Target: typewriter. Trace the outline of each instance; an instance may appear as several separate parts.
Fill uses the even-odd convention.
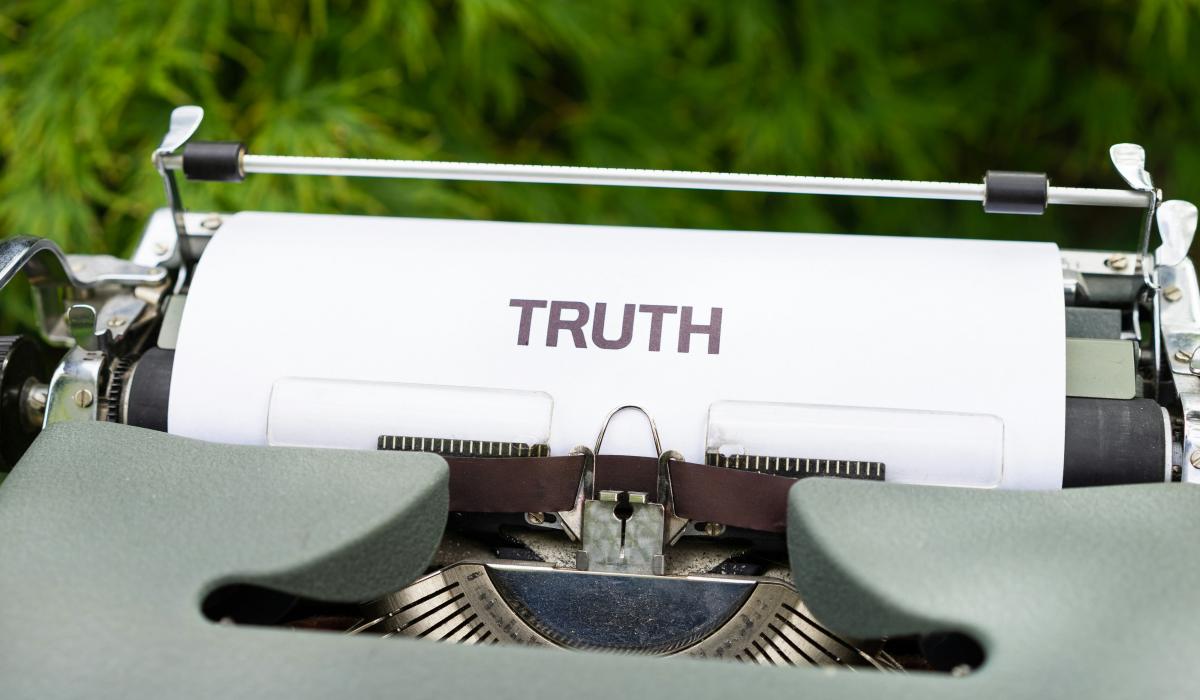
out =
[[[991,170],[979,183],[965,183],[255,155],[241,143],[194,141],[203,109],[178,107],[152,160],[166,194],[130,259],[62,251],[50,240],[18,236],[0,242],[0,286],[27,277],[39,327],[0,343],[0,569],[1,685],[7,698],[65,694],[498,696],[818,693],[829,697],[1179,693],[1196,688],[1200,503],[1200,369],[1200,288],[1189,256],[1198,209],[1159,190],[1137,144],[1113,145],[1111,189],[1053,186],[1045,174]],[[1145,213],[1127,251],[1063,250],[1045,243],[659,229],[186,210],[180,180],[234,183],[267,175],[463,180],[974,201],[994,215],[1040,215],[1050,206],[1133,208]]]

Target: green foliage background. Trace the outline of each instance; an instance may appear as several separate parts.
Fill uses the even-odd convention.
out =
[[[1198,0],[1097,0],[1062,4],[1026,0],[944,3],[613,0],[609,2],[509,0],[311,1],[231,0],[9,0],[0,11],[0,234],[51,236],[71,251],[128,254],[147,216],[164,200],[149,158],[174,105],[197,102],[208,111],[201,138],[246,140],[252,152],[517,162],[977,181],[988,168],[1046,170],[1057,185],[1118,186],[1106,156],[1108,144],[1131,139],[1148,147],[1150,169],[1170,197],[1197,198],[1200,184],[1196,58],[1190,34],[1200,13]],[[184,185],[191,209],[266,209],[644,225],[1050,239],[1072,247],[1133,246],[1137,212],[1055,209],[1041,218],[985,217],[977,205],[551,186],[462,184],[254,176],[242,185]],[[9,321],[27,318],[24,300],[0,299],[0,314]]]

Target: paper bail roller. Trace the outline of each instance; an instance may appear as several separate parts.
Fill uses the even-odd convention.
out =
[[[1044,213],[1049,200],[1049,181],[1045,173],[1039,173],[1004,171],[988,171],[984,179],[985,189],[983,203],[984,210],[989,213],[1037,215]]]

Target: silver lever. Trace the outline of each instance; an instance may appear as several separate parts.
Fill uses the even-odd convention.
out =
[[[1155,252],[1155,265],[1174,267],[1186,259],[1197,229],[1198,217],[1197,207],[1192,203],[1181,200],[1168,200],[1159,205],[1156,215],[1157,225],[1162,242]]]
[[[168,166],[167,162],[174,152],[184,145],[198,129],[205,113],[201,107],[192,105],[179,107],[172,111],[168,131],[153,154],[153,163],[163,179],[167,202],[170,207],[177,236],[177,249],[182,267],[185,273],[193,258],[187,239],[183,203],[173,171],[178,168]],[[183,166],[180,159],[178,165]]]
[[[1151,176],[1145,168],[1145,151],[1139,144],[1119,143],[1110,147],[1110,159],[1118,172],[1130,187],[1145,194],[1148,198],[1138,251],[1138,260],[1142,267],[1144,282],[1152,289],[1156,289],[1157,285],[1150,266],[1146,262],[1150,244],[1151,230],[1155,212],[1161,195],[1154,186]]]
[[[95,307],[85,304],[75,304],[66,309],[66,324],[71,335],[74,339],[77,347],[87,351],[93,351],[101,349],[102,342],[102,336],[97,333],[96,325],[97,313]]]

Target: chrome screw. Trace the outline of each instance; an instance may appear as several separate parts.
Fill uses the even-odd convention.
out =
[[[1194,450],[1189,456],[1189,461],[1193,468],[1197,468],[1200,469],[1200,450]]]
[[[166,255],[169,249],[167,245],[163,243],[157,243],[153,245],[153,250],[155,254],[161,256]]]
[[[1125,270],[1128,266],[1128,257],[1122,254],[1115,254],[1105,259],[1105,265],[1115,270]]]
[[[214,215],[202,219],[201,226],[208,231],[215,231],[220,228],[223,223],[221,217]]]
[[[1178,286],[1172,285],[1167,287],[1163,291],[1163,295],[1166,300],[1172,302],[1176,302],[1183,298],[1183,292]]]
[[[526,519],[530,524],[539,525],[543,524],[545,521],[545,515],[541,512],[531,512],[526,514]]]
[[[1174,355],[1174,359],[1180,362],[1190,362],[1192,355],[1184,350],[1178,350]]]
[[[94,397],[92,392],[87,389],[79,389],[73,396],[74,401],[79,408],[87,408],[93,403]]]
[[[704,531],[706,535],[715,537],[723,534],[726,528],[723,524],[712,522],[707,522],[704,527]]]
[[[119,327],[125,325],[126,321],[125,317],[117,316],[113,316],[108,319],[106,325],[111,328]]]

